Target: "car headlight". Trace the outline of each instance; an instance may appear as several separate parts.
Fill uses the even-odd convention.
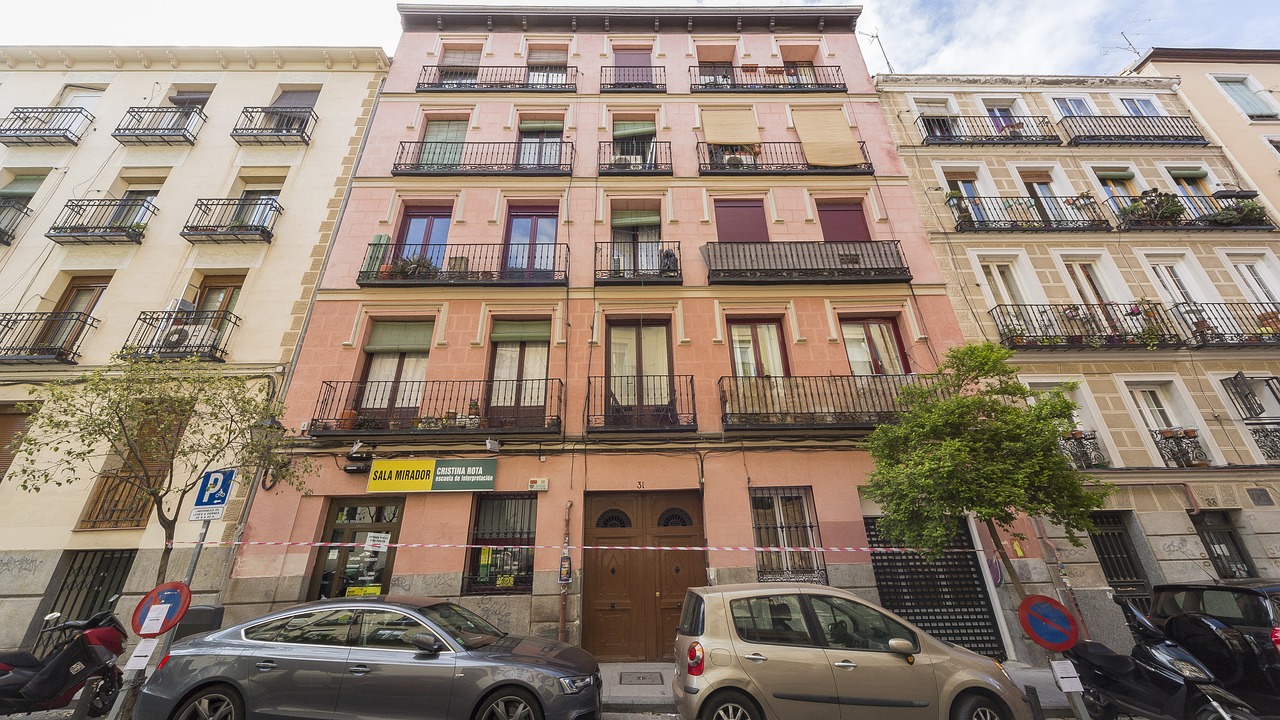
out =
[[[1016,686],[1017,684],[1002,663],[998,661],[994,661],[994,663],[1004,676],[1012,685]]]
[[[593,684],[593,676],[564,677],[558,678],[564,693],[568,695],[578,694]]]

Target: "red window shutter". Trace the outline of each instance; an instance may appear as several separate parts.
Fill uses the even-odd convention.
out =
[[[718,239],[722,242],[748,242],[765,243],[769,242],[767,223],[762,200],[716,200],[715,211]]]
[[[620,67],[650,67],[652,64],[650,50],[616,50],[614,53],[614,65]]]
[[[850,203],[848,204],[823,204],[817,206],[819,222],[822,230],[824,240],[828,242],[863,242],[872,240],[864,209],[861,203]]]
[[[14,453],[11,446],[14,440],[24,434],[27,417],[25,413],[17,413],[13,407],[0,409],[0,479],[1,481],[14,460]]]

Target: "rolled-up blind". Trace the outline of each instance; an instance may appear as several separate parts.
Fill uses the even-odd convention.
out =
[[[611,227],[628,227],[657,225],[661,223],[660,211],[655,210],[614,210],[611,215]]]
[[[1048,171],[1020,171],[1019,174],[1023,183],[1053,183],[1052,174]]]
[[[652,136],[656,134],[656,122],[650,121],[615,121],[613,125],[613,139],[620,139],[645,136]]]
[[[310,108],[314,106],[320,92],[319,90],[288,90],[282,92],[270,106],[274,108],[299,108],[303,107]]]
[[[518,128],[520,132],[554,131],[558,132],[563,130],[564,126],[563,121],[537,120],[522,120],[519,124]]]
[[[841,167],[860,164],[866,162],[857,139],[840,109],[815,109],[793,110],[792,116],[808,164],[823,167]]]
[[[479,66],[481,61],[481,50],[446,49],[443,54],[440,65],[448,66],[471,67]]]
[[[549,342],[551,337],[551,325],[549,321],[510,321],[494,320],[492,327],[490,337],[491,342],[511,342],[544,341]]]
[[[39,189],[43,181],[45,176],[35,175],[20,175],[15,177],[6,185],[0,189],[0,197],[6,197],[10,198],[14,197],[27,198],[34,196]]]
[[[1169,169],[1168,173],[1172,178],[1193,179],[1202,179],[1208,176],[1207,170],[1199,169]]]
[[[1132,171],[1096,171],[1095,174],[1099,180],[1120,180],[1124,181],[1131,180],[1136,176]]]
[[[751,109],[702,109],[702,124],[706,143],[720,145],[759,144],[761,140],[756,119]]]
[[[410,352],[429,352],[434,326],[433,321],[410,321],[404,322],[380,321],[375,324],[363,349],[367,353]]]
[[[528,53],[528,66],[560,66],[567,65],[568,57],[568,53],[567,49],[530,49]]]

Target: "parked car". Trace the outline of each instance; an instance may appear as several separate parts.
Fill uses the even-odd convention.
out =
[[[439,599],[400,596],[344,598],[307,603],[175,644],[143,688],[134,713],[135,720],[242,720],[292,718],[377,718],[381,720],[599,720],[601,702],[599,664],[583,649],[551,640],[507,635],[467,608]]]
[[[1213,582],[1173,583],[1153,587],[1149,616],[1153,623],[1203,662],[1227,688],[1265,715],[1280,716],[1280,579],[1235,579]]]
[[[849,592],[821,585],[770,583],[691,588],[687,593],[676,638],[673,698],[684,720],[837,720],[851,716],[893,720],[1022,720],[1030,717],[1030,709],[1020,689],[996,661],[932,637],[900,617]]]

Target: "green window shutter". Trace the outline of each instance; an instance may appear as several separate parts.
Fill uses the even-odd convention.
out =
[[[661,225],[660,211],[655,210],[614,210],[611,214],[611,227],[627,227]]]
[[[657,126],[655,122],[647,121],[615,121],[613,125],[613,139],[620,139],[656,135]]]
[[[386,255],[390,245],[390,236],[385,234],[377,234],[373,236],[373,240],[368,249],[365,262],[361,272],[369,273],[378,271]]]
[[[1207,170],[1199,169],[1169,169],[1168,173],[1172,178],[1179,179],[1202,179],[1208,176]]]
[[[14,179],[1,189],[0,187],[0,197],[17,197],[28,198],[34,196],[39,189],[46,176],[34,175],[20,175],[14,177]]]
[[[363,349],[367,353],[429,352],[430,348],[434,325],[433,321],[394,322],[384,322],[380,321],[375,323],[368,340]]]
[[[1252,91],[1247,81],[1242,79],[1219,79],[1218,83],[1226,93],[1242,112],[1251,117],[1268,116],[1273,117],[1277,116],[1277,111],[1264,100]]]
[[[492,327],[490,337],[491,342],[515,342],[538,341],[549,342],[551,337],[551,325],[549,321],[506,321],[494,320]]]
[[[1097,171],[1095,174],[1098,179],[1103,180],[1132,180],[1136,175],[1130,171]]]
[[[461,142],[465,140],[467,125],[466,121],[449,121],[433,120],[427,123],[423,138],[424,142]]]
[[[563,131],[563,121],[533,120],[520,121],[518,128],[520,132],[553,131]]]

